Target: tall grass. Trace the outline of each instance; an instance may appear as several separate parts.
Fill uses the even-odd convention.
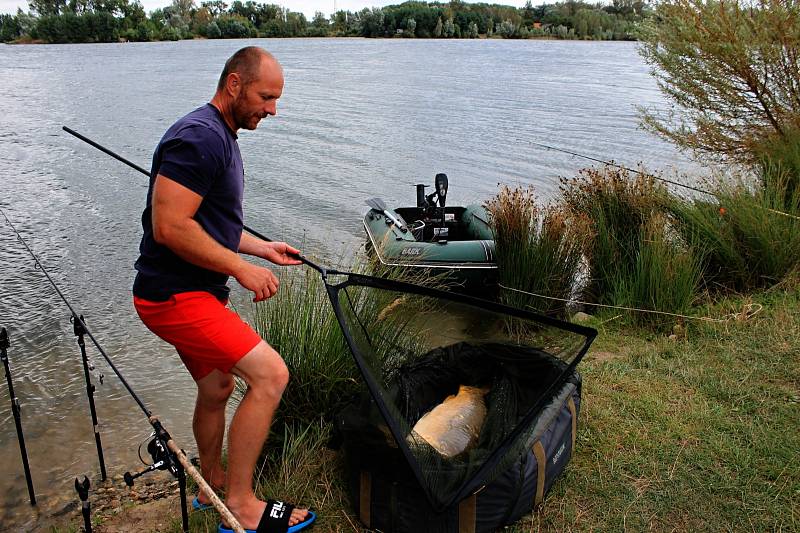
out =
[[[591,235],[588,218],[582,215],[572,217],[567,210],[554,206],[539,208],[532,188],[510,188],[504,185],[497,195],[486,203],[486,208],[490,214],[495,243],[499,281],[504,287],[521,291],[501,290],[500,297],[503,303],[522,308],[531,307],[541,313],[556,316],[563,316],[568,312],[564,301],[571,297]],[[537,294],[554,299],[531,296],[525,293]]]
[[[276,418],[276,425],[283,419],[297,419],[308,422],[322,418],[329,419],[339,406],[358,390],[359,375],[335,317],[322,280],[319,274],[311,269],[289,269],[281,279],[281,287],[277,294],[270,299],[254,306],[254,328],[283,358],[290,372],[290,381],[284,393]]]
[[[639,252],[630,276],[617,279],[614,285],[613,301],[616,305],[677,314],[687,314],[696,298],[702,275],[702,265],[700,260],[691,248],[684,247],[670,235],[670,228],[663,216],[654,216],[640,230]],[[674,318],[667,318],[663,315],[652,313],[635,313],[632,320],[639,325],[664,326],[674,322]]]
[[[704,278],[706,286],[715,291],[730,291],[743,292],[775,284],[800,264],[800,219],[796,218],[800,213],[800,188],[792,188],[791,178],[776,166],[763,176],[761,185],[749,186],[742,182],[731,184],[720,180],[714,186],[715,200],[690,200],[675,198],[668,204],[668,209],[676,222],[676,227],[685,240],[699,243],[704,252]]]
[[[758,168],[762,188],[767,191],[771,190],[783,193],[784,199],[790,201],[784,205],[785,209],[790,210],[796,208],[791,201],[796,195],[800,189],[800,130],[796,129],[781,136],[775,136],[768,138],[759,146],[755,149],[758,159]]]
[[[254,328],[283,358],[289,370],[290,378],[272,427],[278,429],[283,425],[299,422],[306,424],[321,420],[330,421],[336,413],[361,390],[363,381],[335,315],[321,276],[311,269],[291,269],[283,276],[280,291],[270,299],[254,306]],[[342,304],[346,321],[356,339],[367,337],[371,345],[361,347],[378,374],[390,372],[399,362],[397,357],[417,349],[418,338],[408,330],[408,317],[390,312],[401,303],[402,297],[396,293],[369,288],[347,287],[347,299]],[[361,260],[356,260],[351,270],[361,273],[369,267]],[[416,274],[413,279],[420,281],[422,274]]]

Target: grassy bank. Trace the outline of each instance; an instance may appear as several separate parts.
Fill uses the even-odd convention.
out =
[[[677,340],[625,326],[611,315],[593,317],[593,324],[601,333],[580,368],[584,378],[584,400],[580,416],[577,454],[543,506],[508,531],[791,531],[800,528],[800,362],[800,284],[796,281],[747,297],[726,297],[706,310],[708,315],[731,319],[724,323],[690,322]],[[302,502],[320,511],[319,531],[361,531],[347,498],[339,455],[323,447],[329,430],[323,425],[310,425],[307,432],[286,437],[282,463],[265,462],[259,484],[259,493]],[[214,513],[192,513],[192,531],[214,532],[218,518]],[[741,312],[750,303],[762,310],[745,320]],[[177,511],[170,531],[181,531]]]

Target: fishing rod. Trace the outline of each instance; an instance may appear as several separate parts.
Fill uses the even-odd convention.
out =
[[[0,329],[0,357],[4,366],[12,409],[23,465],[31,505],[36,505],[36,501],[24,438],[21,422],[20,410],[21,410],[19,401],[14,392],[9,362],[6,350],[10,347],[10,343],[6,328],[4,327]]]
[[[0,213],[16,235],[18,240],[33,258],[36,266],[40,269],[63,302],[64,302],[70,311],[73,324],[79,324],[103,357],[120,380],[123,385],[145,415],[148,419],[152,414],[135,392],[88,328],[84,322],[52,278],[47,270],[3,210],[0,208]]]
[[[665,178],[657,176],[624,166],[616,163],[589,156],[572,151],[532,141],[526,141],[530,144],[543,148],[567,154],[603,164],[615,167],[626,171],[635,173],[645,177],[649,177],[661,181],[701,193],[717,197],[714,193]]]
[[[244,533],[242,526],[216,494],[197,469],[193,466],[183,450],[175,442],[157,417],[153,415],[122,374],[88,328],[82,316],[77,313],[72,305],[52,278],[46,268],[8,217],[1,207],[0,213],[16,235],[18,240],[33,258],[36,266],[40,269],[58,295],[71,312],[71,319],[74,325],[79,324],[81,329],[91,340],[94,345],[142,411],[153,429],[153,437],[157,444],[156,448],[160,450],[159,459],[154,456],[154,461],[160,460],[164,461],[159,469],[167,470],[178,479],[181,493],[183,530],[188,532],[188,515],[186,511],[186,482],[185,473],[188,472],[198,485],[200,489],[208,496],[212,504],[236,533]]]
[[[615,167],[625,171],[634,173],[676,186],[711,196],[720,200],[719,196],[715,193],[652,174],[647,173],[618,164],[611,161],[604,160],[585,155],[577,152],[533,141],[527,140],[528,143],[548,150],[552,150],[606,165]],[[762,206],[757,206],[769,212],[800,220],[799,216]]]
[[[68,133],[134,169],[147,176],[151,177],[150,173],[142,167],[136,164],[105,147],[85,136],[66,126],[62,126],[63,130]],[[320,273],[325,279],[327,276],[327,272],[325,268],[316,264],[300,254],[289,254]],[[254,236],[267,242],[274,242],[274,241],[244,224],[243,229]]]

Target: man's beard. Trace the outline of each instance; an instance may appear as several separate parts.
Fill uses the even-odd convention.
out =
[[[258,122],[252,126],[249,124],[253,117],[253,114],[247,114],[245,109],[244,98],[239,94],[234,100],[232,108],[232,115],[237,129],[243,129],[254,130],[257,126]]]

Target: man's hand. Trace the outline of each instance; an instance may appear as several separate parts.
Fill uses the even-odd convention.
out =
[[[254,296],[253,301],[257,302],[265,300],[271,297],[277,292],[279,285],[278,279],[272,271],[267,268],[252,264],[242,260],[242,265],[234,275],[237,281],[245,288],[253,292]]]
[[[262,257],[277,265],[297,265],[303,263],[297,257],[300,253],[300,251],[283,242],[267,242]]]

